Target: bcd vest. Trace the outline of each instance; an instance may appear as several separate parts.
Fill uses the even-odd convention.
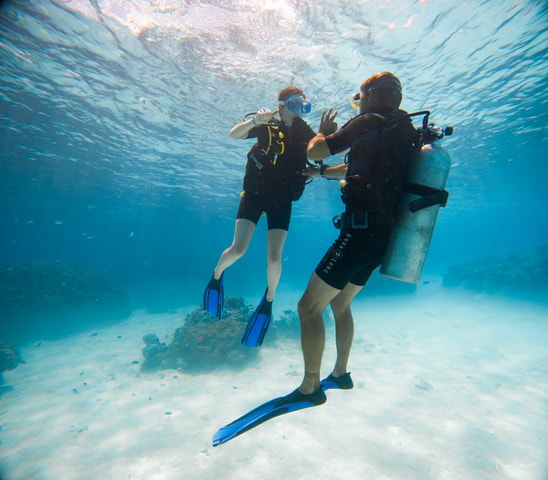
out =
[[[402,115],[388,117],[378,114],[370,113],[372,122],[370,130],[360,143],[352,147],[348,155],[348,175],[345,179],[345,184],[342,189],[342,199],[346,206],[346,212],[351,213],[367,212],[376,224],[392,225],[402,188],[405,183],[408,165],[412,155],[417,151],[418,133],[408,116]]]
[[[257,137],[257,142],[248,153],[248,159],[244,181],[244,190],[267,196],[276,195],[288,196],[293,200],[298,200],[302,195],[307,177],[302,174],[307,166],[306,148],[309,141],[315,134],[303,120],[295,118],[292,128],[288,128],[277,122],[267,124],[258,128]]]

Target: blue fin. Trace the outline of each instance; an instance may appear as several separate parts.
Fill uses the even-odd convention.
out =
[[[267,288],[257,308],[251,317],[247,325],[243,336],[241,342],[248,347],[255,347],[261,345],[270,323],[272,315],[272,302],[267,301],[266,296],[269,288]]]
[[[209,314],[218,319],[222,318],[222,314],[224,305],[224,293],[223,280],[224,272],[219,280],[215,280],[213,275],[204,292],[204,308]]]
[[[276,398],[265,403],[257,407],[230,423],[222,427],[214,434],[212,443],[214,447],[226,443],[230,440],[271,419],[287,413],[324,404],[326,399],[325,393],[321,389],[309,395],[302,394],[297,389],[288,395]]]

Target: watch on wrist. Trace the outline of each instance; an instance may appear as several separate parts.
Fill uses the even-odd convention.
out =
[[[322,163],[320,166],[320,176],[324,177],[326,169],[329,168],[329,165]]]

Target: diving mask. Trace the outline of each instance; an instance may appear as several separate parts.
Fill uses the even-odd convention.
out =
[[[278,100],[279,105],[283,105],[291,112],[301,114],[307,114],[311,112],[311,103],[306,101],[303,96],[293,96],[286,100]]]
[[[385,88],[394,90],[401,93],[402,90],[400,81],[396,79],[389,78],[377,82],[368,87],[364,92],[365,95],[374,90],[378,88]],[[359,92],[350,97],[350,104],[355,110],[359,110],[360,106],[361,97],[361,93]]]

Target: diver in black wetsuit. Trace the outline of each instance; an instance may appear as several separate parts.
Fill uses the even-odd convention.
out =
[[[306,150],[309,141],[316,134],[300,116],[310,111],[312,105],[305,100],[305,95],[302,90],[291,85],[280,92],[278,98],[278,111],[274,112],[267,109],[261,109],[251,118],[235,126],[230,132],[231,137],[237,139],[257,138],[256,142],[248,153],[246,171],[235,226],[233,242],[222,254],[215,268],[213,276],[205,292],[204,308],[219,319],[222,314],[222,276],[224,271],[244,255],[249,245],[259,219],[262,214],[266,215],[268,230],[267,261],[267,289],[261,304],[266,303],[270,310],[282,271],[281,257],[289,226],[293,202],[301,197],[305,184],[313,169],[308,163]],[[280,120],[274,117],[279,112]],[[333,132],[325,130],[325,134]]]
[[[298,400],[312,398],[317,404],[326,400],[323,391],[329,388],[349,389],[353,386],[347,366],[353,335],[352,301],[364,286],[375,269],[380,265],[391,233],[401,188],[405,181],[406,172],[417,138],[412,122],[399,107],[403,95],[399,79],[389,72],[382,72],[367,79],[361,86],[360,93],[353,98],[359,105],[360,114],[334,133],[326,136],[319,132],[308,145],[308,157],[317,161],[350,148],[346,163],[336,166],[322,168],[322,176],[343,179],[342,198],[347,208],[340,218],[340,235],[319,263],[299,304],[299,313],[301,324],[301,337],[305,368],[304,378],[299,388],[292,395]],[[332,373],[320,383],[320,368],[325,339],[322,312],[330,303],[336,322],[337,359]],[[334,115],[330,110],[323,113],[319,131],[330,130]]]

